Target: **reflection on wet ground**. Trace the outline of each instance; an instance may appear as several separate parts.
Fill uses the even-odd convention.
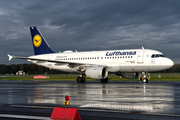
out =
[[[83,109],[91,108],[98,109],[104,109],[115,110],[140,112],[174,114],[180,114],[180,82],[152,82],[145,84],[138,82],[112,82],[105,84],[98,82],[87,82],[84,84],[79,84],[75,82],[51,82],[17,81],[0,81],[0,104],[30,104],[57,105],[64,106],[64,97],[69,94],[71,107],[75,107]]]

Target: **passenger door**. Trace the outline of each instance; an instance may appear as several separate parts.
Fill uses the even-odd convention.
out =
[[[138,51],[137,63],[140,64],[144,63],[144,50],[140,50],[142,51]]]

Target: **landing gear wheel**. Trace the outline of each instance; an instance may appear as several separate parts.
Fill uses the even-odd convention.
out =
[[[82,81],[80,82],[85,83],[86,80],[85,77],[82,77]]]
[[[143,83],[148,83],[148,79],[146,78],[144,78],[143,81]]]
[[[147,76],[149,76],[147,72],[142,72],[143,80],[142,79],[143,83],[148,83],[149,82],[149,78],[151,78]]]
[[[86,81],[85,77],[78,77],[77,80],[78,83],[84,83]]]
[[[102,84],[103,83],[107,83],[108,81],[108,77],[104,78],[106,79],[101,79]]]
[[[81,77],[78,77],[77,80],[78,83],[81,83],[82,79]]]

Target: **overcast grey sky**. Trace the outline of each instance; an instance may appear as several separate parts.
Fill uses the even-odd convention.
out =
[[[22,56],[29,56],[34,54],[31,39],[29,27],[33,26],[37,26],[53,50],[57,52],[59,51],[72,50],[82,51],[103,50],[130,49],[140,49],[143,45],[145,49],[154,49],[162,52],[166,56],[173,60],[176,64],[180,62],[180,0],[16,0],[0,0],[0,57],[0,64],[15,64],[28,63],[24,60],[17,60],[13,59],[9,63],[7,54]]]

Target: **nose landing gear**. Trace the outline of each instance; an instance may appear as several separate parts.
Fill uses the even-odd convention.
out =
[[[143,83],[148,83],[150,81],[146,78],[144,78],[143,81]]]
[[[142,72],[142,76],[144,77],[139,79],[143,81],[143,83],[148,83],[150,78],[151,77],[146,77],[149,76],[148,73]]]

